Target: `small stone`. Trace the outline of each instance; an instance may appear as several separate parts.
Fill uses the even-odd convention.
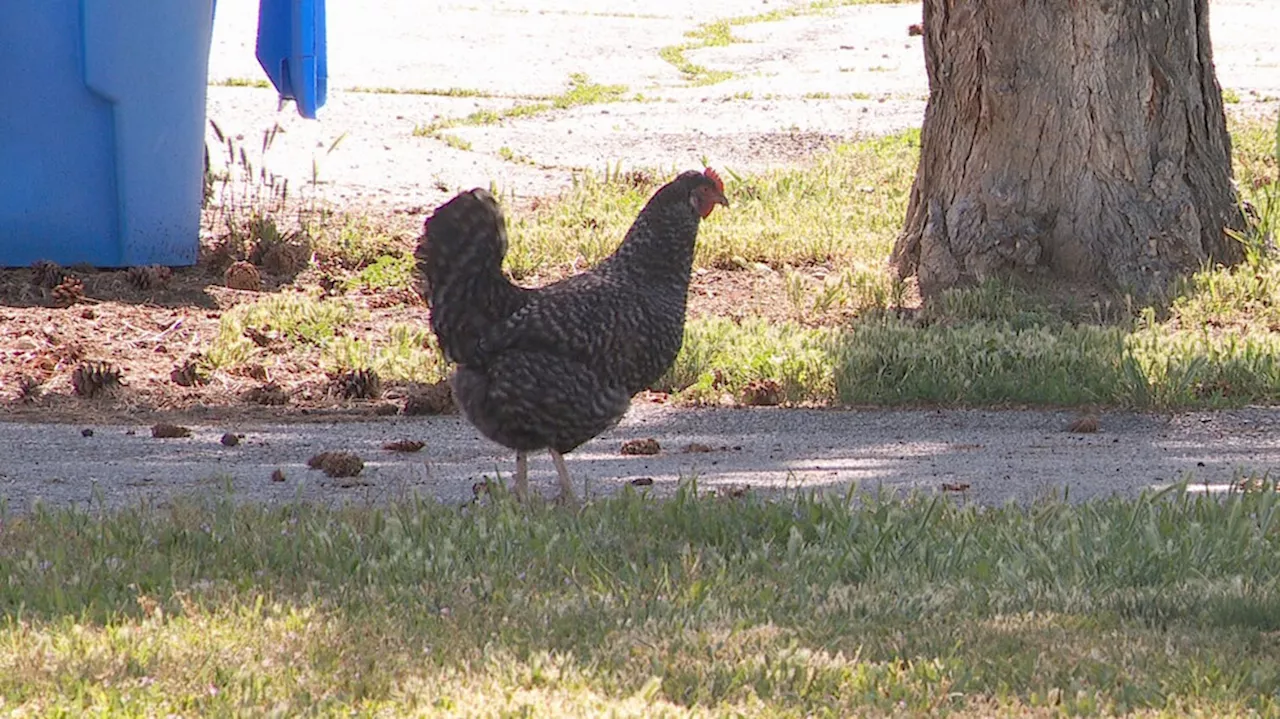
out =
[[[1097,416],[1093,415],[1085,415],[1072,422],[1068,428],[1068,432],[1075,433],[1096,433],[1099,429],[1099,421]]]
[[[357,455],[347,452],[327,451],[316,455],[308,460],[309,467],[323,470],[327,476],[337,478],[348,478],[357,476],[363,469],[364,465],[362,460]]]
[[[221,444],[228,447],[232,447],[236,446],[240,443],[240,439],[236,434],[230,433],[224,433],[220,440]]]
[[[82,437],[90,437],[94,436],[94,430],[90,428],[86,428],[81,430]]]
[[[411,453],[420,451],[426,444],[421,441],[404,439],[395,441],[388,442],[382,445],[383,450]]]

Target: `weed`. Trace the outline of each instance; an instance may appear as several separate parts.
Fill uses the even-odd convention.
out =
[[[881,0],[820,0],[808,4],[751,15],[721,19],[702,24],[684,34],[693,41],[664,47],[659,50],[659,57],[679,71],[685,81],[693,85],[711,85],[731,79],[734,75],[731,71],[711,70],[688,59],[687,52],[709,47],[724,46],[745,41],[732,34],[732,27],[765,22],[774,22],[794,17],[819,13],[845,6],[867,4]],[[894,2],[902,2],[906,0],[890,0]]]
[[[366,266],[357,274],[346,281],[347,290],[364,290],[381,291],[403,289],[411,289],[414,281],[415,261],[412,255],[384,255],[377,258],[373,263]]]
[[[500,159],[509,162],[523,164],[536,164],[528,156],[517,153],[508,146],[501,146],[497,153]]]
[[[443,142],[448,146],[455,149],[463,151],[470,151],[472,148],[472,143],[455,135],[444,133],[438,133],[434,136]]]
[[[265,79],[254,79],[238,77],[231,77],[213,81],[208,84],[212,86],[233,87],[247,87],[263,89],[271,87],[270,83]]]
[[[583,105],[616,102],[625,99],[627,88],[622,85],[603,85],[592,82],[586,74],[574,73],[569,76],[567,90],[558,95],[518,104],[502,110],[481,109],[461,118],[439,118],[429,123],[414,125],[413,136],[436,137],[442,130],[458,126],[476,126],[496,124],[508,119],[532,117],[556,109],[566,109]]]

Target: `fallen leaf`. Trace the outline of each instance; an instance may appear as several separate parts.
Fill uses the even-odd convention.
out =
[[[151,428],[152,438],[180,438],[191,437],[191,430],[182,426],[166,423],[158,423]]]
[[[1099,420],[1097,416],[1093,415],[1086,415],[1078,418],[1069,425],[1068,432],[1075,433],[1096,433],[1099,429]]]
[[[411,453],[420,451],[425,446],[424,442],[413,440],[404,439],[395,441],[388,442],[382,445],[382,449],[390,451],[403,452]]]

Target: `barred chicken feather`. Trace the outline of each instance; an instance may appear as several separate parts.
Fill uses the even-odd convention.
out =
[[[456,365],[451,379],[455,397],[465,417],[486,437],[517,452],[515,492],[527,497],[527,456],[530,451],[549,449],[558,472],[562,500],[577,502],[562,456],[617,423],[626,412],[633,396],[663,376],[681,348],[694,246],[700,222],[719,204],[727,206],[723,183],[710,167],[703,172],[686,171],[658,190],[643,208],[614,254],[586,272],[537,289],[514,286],[501,271],[507,248],[505,219],[494,197],[480,188],[465,192],[436,209],[428,219],[416,254],[431,315],[431,326],[447,358]]]

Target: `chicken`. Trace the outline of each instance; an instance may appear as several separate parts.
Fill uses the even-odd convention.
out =
[[[514,286],[501,271],[507,248],[505,219],[494,197],[480,188],[462,193],[440,207],[427,219],[416,256],[430,312],[431,326],[446,357],[456,365],[450,380],[463,415],[488,439],[516,451],[515,494],[522,499],[528,496],[528,453],[548,449],[559,476],[561,501],[577,503],[563,455],[618,423],[634,395],[660,378],[672,364],[682,344],[687,295],[697,231],[717,204],[728,206],[721,179],[710,167],[703,172],[686,171],[658,190],[643,208],[614,254],[588,271],[537,289]]]

